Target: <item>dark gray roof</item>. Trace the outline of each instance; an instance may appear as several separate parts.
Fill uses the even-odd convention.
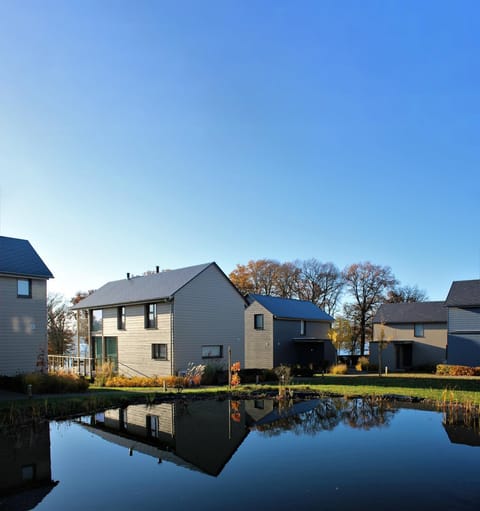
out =
[[[148,302],[172,297],[178,290],[211,265],[217,266],[216,263],[209,263],[173,270],[169,270],[149,275],[127,278],[121,280],[109,282],[71,308],[74,309],[93,308],[139,302]]]
[[[247,298],[250,304],[254,300],[258,302],[263,306],[277,318],[313,320],[333,322],[335,319],[311,302],[293,299],[288,299],[270,296],[254,294],[249,294]]]
[[[447,307],[471,307],[480,306],[480,280],[454,281],[450,289],[445,303]]]
[[[29,242],[29,241],[21,239],[0,236],[0,274],[18,276],[33,277],[45,279],[53,278],[53,275]]]
[[[381,305],[374,318],[374,323],[383,323],[387,324],[392,323],[447,323],[447,310],[443,301],[430,301],[428,302],[396,303],[386,303]]]

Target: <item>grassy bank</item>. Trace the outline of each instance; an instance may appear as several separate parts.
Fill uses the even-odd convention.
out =
[[[243,398],[275,395],[278,391],[278,386],[274,384],[251,385],[243,385],[231,390],[227,386],[204,387],[165,392],[160,388],[128,388],[116,389],[91,386],[87,392],[80,394],[34,396],[30,399],[0,401],[0,425],[25,422],[34,419],[57,419],[94,413],[108,408],[125,406],[132,403],[150,403],[181,398],[206,398],[210,397],[225,398],[232,394],[236,397]],[[480,406],[480,378],[458,377],[440,377],[429,375],[392,375],[379,377],[374,375],[352,375],[342,376],[327,375],[310,378],[298,378],[289,386],[294,394],[300,394],[304,397],[316,397],[328,394],[348,397],[357,396],[401,396],[434,402],[440,405],[447,403]]]

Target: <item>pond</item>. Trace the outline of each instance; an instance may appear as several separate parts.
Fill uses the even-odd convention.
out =
[[[455,417],[409,404],[395,404],[365,399],[329,398],[288,404],[267,400],[233,401],[229,400],[183,401],[146,405],[135,405],[65,422],[46,423],[4,434],[0,439],[0,510],[117,510],[252,510],[256,509],[295,510],[387,509],[392,510],[478,510],[480,506],[480,436],[477,422],[475,427],[468,426],[464,417]]]

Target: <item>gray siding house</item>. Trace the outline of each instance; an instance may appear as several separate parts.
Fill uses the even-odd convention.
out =
[[[335,349],[327,336],[334,319],[312,303],[305,301],[253,294],[249,294],[246,299],[250,304],[245,311],[245,368],[270,369],[282,364],[295,365],[320,369],[335,362]]]
[[[46,283],[53,275],[27,240],[0,236],[0,375],[12,376],[16,374],[28,373],[46,369],[48,348],[47,341],[47,326]]]
[[[480,280],[468,280],[466,281],[457,281],[453,282],[446,300],[445,304],[448,309],[448,343],[447,364],[471,366],[473,367],[480,366]]]
[[[179,269],[159,272],[144,276],[129,276],[122,280],[109,282],[72,308],[88,314],[89,326],[90,352],[98,364],[109,360],[116,364],[119,373],[128,376],[161,376],[174,375],[186,370],[189,363],[217,365],[227,367],[229,346],[232,353],[232,361],[238,361],[244,366],[244,320],[245,300],[215,262]]]
[[[386,365],[390,370],[402,370],[425,366],[433,366],[440,363],[444,363],[446,359],[447,333],[447,310],[444,302],[438,301],[424,302],[382,304],[374,318],[374,339],[370,344],[370,363],[379,365],[378,348],[378,342],[383,327],[385,339],[390,341],[382,352],[382,372]]]

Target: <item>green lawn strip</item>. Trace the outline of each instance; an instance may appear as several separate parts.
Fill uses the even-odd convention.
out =
[[[92,386],[86,393],[78,394],[35,396],[30,399],[0,401],[0,424],[17,421],[40,418],[55,419],[84,414],[89,414],[109,408],[125,406],[136,403],[152,403],[156,400],[192,397],[222,397],[256,398],[260,395],[271,393],[275,394],[278,390],[278,384],[243,385],[231,390],[226,386],[217,386],[181,389],[169,389],[165,392],[162,387],[136,388],[108,388]],[[440,404],[445,402],[480,405],[480,378],[460,378],[410,375],[400,376],[386,376],[380,377],[373,375],[335,376],[330,375],[310,378],[297,379],[289,387],[295,392],[302,393],[331,394],[348,397],[357,396],[379,396],[396,395],[436,401]]]

